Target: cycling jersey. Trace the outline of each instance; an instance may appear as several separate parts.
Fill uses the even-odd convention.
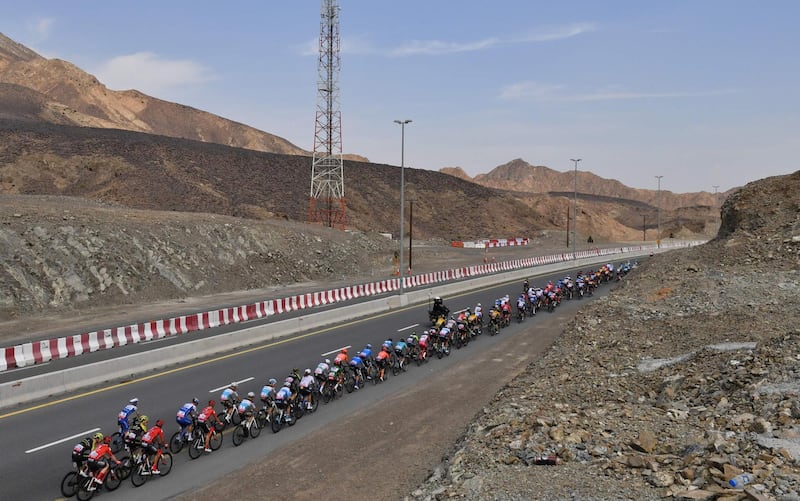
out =
[[[419,339],[419,343],[420,347],[424,348],[427,347],[428,341],[428,336],[427,334],[423,334]]]
[[[126,432],[129,428],[129,424],[128,420],[131,415],[137,412],[138,408],[132,404],[128,404],[122,409],[118,415],[118,423],[122,429],[123,432]]]
[[[363,365],[363,361],[360,356],[355,356],[350,362],[350,366],[355,368],[360,367]]]
[[[279,389],[276,394],[275,398],[276,402],[285,402],[290,400],[292,395],[291,391],[288,387],[284,386]]]
[[[406,350],[407,346],[406,342],[401,340],[396,343],[395,350],[399,352],[403,352]]]
[[[213,407],[207,406],[198,414],[197,419],[199,423],[203,424],[209,421],[213,421],[213,419],[210,419],[212,415],[215,415],[215,411]]]
[[[275,392],[275,391],[274,387],[267,385],[266,385],[261,389],[260,396],[261,400],[265,402],[271,398],[274,398]]]
[[[361,353],[363,353],[365,357],[366,358],[367,358],[371,357],[372,353],[372,349],[368,348],[365,347],[362,351]]]
[[[314,381],[315,381],[314,376],[310,375],[307,375],[302,378],[300,382],[300,388],[303,389],[307,389],[313,387]]]
[[[227,404],[230,400],[234,400],[238,399],[238,393],[231,388],[227,388],[220,394],[220,399],[223,404]]]
[[[346,354],[340,353],[338,354],[337,354],[334,360],[334,364],[344,364],[348,363],[348,357]]]
[[[146,445],[151,445],[165,442],[163,431],[161,427],[157,426],[154,426],[146,432],[142,438],[142,443]]]
[[[448,337],[450,333],[450,329],[446,327],[445,327],[440,330],[439,335],[440,338],[446,338]]]
[[[96,462],[102,460],[106,456],[110,456],[112,453],[110,448],[108,444],[102,443],[92,450],[88,457],[88,461]]]
[[[178,411],[176,415],[176,422],[182,426],[185,426],[191,424],[196,413],[197,408],[192,402],[188,402],[183,405]]]
[[[251,413],[255,410],[255,406],[247,397],[240,402],[238,406],[238,410],[239,414],[244,414]]]
[[[386,362],[389,358],[389,353],[383,350],[378,353],[377,358],[378,363],[382,363]]]
[[[314,371],[314,374],[318,376],[324,375],[330,369],[329,365],[323,362],[318,364]]]

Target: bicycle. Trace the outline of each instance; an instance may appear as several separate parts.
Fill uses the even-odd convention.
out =
[[[261,427],[259,421],[252,415],[250,415],[240,422],[240,423],[234,430],[232,436],[232,443],[237,447],[243,443],[244,439],[248,437],[257,438],[261,432]]]
[[[122,462],[120,465],[112,464],[109,469],[101,484],[97,485],[94,481],[95,473],[93,472],[86,476],[81,476],[77,483],[76,496],[79,501],[89,501],[101,487],[105,487],[109,491],[116,490],[120,485],[124,477],[122,472],[120,471]]]
[[[149,478],[153,476],[151,459],[150,455],[142,453],[137,462],[133,465],[133,469],[130,476],[132,484],[136,487],[143,485]],[[172,468],[173,462],[173,455],[168,451],[163,451],[159,463],[159,472],[158,476],[164,476],[168,475]]]
[[[205,451],[205,433],[196,433],[194,440],[188,448],[188,454],[191,459],[195,459],[201,456]],[[223,439],[223,434],[216,428],[216,424],[211,424],[211,434],[209,440],[209,447],[212,451],[216,451],[221,447]]]
[[[292,405],[284,402],[275,402],[276,407],[274,410],[271,423],[271,428],[274,433],[278,433],[282,428],[284,424],[291,426],[293,426],[296,421],[292,415]]]
[[[193,442],[196,438],[198,426],[196,420],[192,423],[192,431],[188,432],[188,426],[184,427],[180,430],[174,433],[168,442],[170,451],[174,454],[178,454],[182,451],[184,446]]]
[[[229,424],[236,426],[240,424],[241,420],[240,416],[237,410],[238,402],[232,400],[227,403],[224,403],[225,409],[216,414],[220,425],[219,429],[221,433]]]

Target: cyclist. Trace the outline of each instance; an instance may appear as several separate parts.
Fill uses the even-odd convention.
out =
[[[376,362],[379,369],[379,378],[381,381],[385,381],[385,371],[387,367],[390,363],[390,358],[389,348],[384,344],[379,352],[377,356]]]
[[[94,477],[88,489],[92,491],[102,484],[111,465],[105,460],[110,457],[118,466],[120,462],[110,449],[111,437],[106,435],[100,443],[88,456],[87,461],[90,470],[94,473]]]
[[[408,345],[404,339],[400,338],[395,345],[395,353],[397,357],[397,362],[400,368],[403,368],[407,363]]]
[[[123,435],[127,432],[130,427],[129,420],[138,416],[138,398],[134,397],[135,398],[130,399],[128,404],[119,412],[118,417],[118,423],[120,427],[120,430]]]
[[[149,421],[149,417],[146,415],[141,415],[134,418],[133,425],[124,436],[125,441],[131,451],[141,445],[141,438],[146,432]]]
[[[225,418],[228,423],[230,423],[232,414],[240,399],[237,390],[238,387],[236,382],[232,382],[226,389],[224,389],[220,396],[220,400],[225,410]]]
[[[271,411],[271,404],[276,392],[277,379],[271,377],[267,382],[262,388],[260,394],[260,398],[264,407],[267,409],[268,415]]]
[[[255,395],[253,391],[248,392],[246,398],[243,398],[239,404],[237,409],[241,418],[242,424],[245,424],[246,420],[248,425],[251,425],[252,423],[256,408],[254,403]]]
[[[163,430],[163,421],[159,418],[153,427],[146,432],[142,438],[142,445],[146,454],[151,457],[151,473],[155,475],[161,474],[158,468],[158,464],[162,455],[162,449],[166,442],[165,441]]]
[[[77,470],[81,476],[87,476],[87,460],[92,451],[103,441],[104,437],[102,433],[98,432],[93,435],[86,437],[73,447],[72,454],[72,460],[75,464]]]
[[[176,421],[182,430],[180,436],[182,440],[189,441],[194,427],[194,423],[196,419],[198,404],[199,406],[199,401],[196,397],[191,400],[193,401],[185,403],[177,412],[176,417]]]
[[[478,323],[482,326],[482,318],[483,316],[481,303],[477,303],[475,307],[474,312],[477,318]]]
[[[198,413],[197,420],[198,424],[205,436],[204,447],[205,452],[213,452],[210,448],[210,437],[212,432],[213,424],[219,421],[215,412],[215,400],[208,400],[208,406]]]
[[[354,376],[354,389],[359,389],[364,379],[363,371],[364,365],[364,359],[361,358],[361,354],[358,354],[352,358],[349,365],[352,372]]]
[[[293,394],[289,384],[290,383],[284,382],[283,386],[277,391],[275,398],[276,404],[280,407],[285,407],[285,419],[290,422],[292,418],[292,406],[291,408]]]
[[[418,340],[419,350],[419,356],[421,360],[425,360],[427,356],[429,337],[428,331],[423,331],[421,335]]]
[[[304,404],[308,409],[312,408],[311,396],[314,389],[315,382],[315,378],[310,369],[306,368],[304,372],[304,375],[299,384],[299,391],[303,398]]]
[[[347,365],[349,361],[348,352],[347,348],[342,348],[341,350],[336,356],[334,360],[334,364],[338,362],[343,366]]]

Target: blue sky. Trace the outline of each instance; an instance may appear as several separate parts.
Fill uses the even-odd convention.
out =
[[[793,0],[747,1],[743,0],[599,1],[471,0],[340,0],[342,148],[380,163],[400,165],[400,130],[394,119],[411,119],[405,130],[405,166],[428,169],[457,165],[473,176],[516,158],[564,172],[574,169],[570,158],[583,158],[578,167],[637,188],[657,189],[656,175],[663,175],[661,189],[678,192],[726,190],[763,177],[794,172],[800,152],[800,2]],[[203,1],[2,1],[0,32],[46,56],[69,60],[115,90],[134,88],[153,96],[198,108],[276,134],[309,151],[313,148],[320,0],[207,2]]]

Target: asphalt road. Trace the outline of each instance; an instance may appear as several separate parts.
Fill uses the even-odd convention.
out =
[[[201,400],[218,399],[220,389],[231,381],[240,381],[240,394],[250,391],[258,392],[266,379],[285,377],[293,367],[313,367],[327,354],[347,345],[359,349],[368,342],[378,345],[387,337],[396,338],[426,327],[427,305],[417,305],[380,315],[245,348],[214,358],[176,366],[129,380],[71,395],[59,395],[59,402],[20,409],[0,415],[0,438],[5,448],[1,467],[0,499],[52,500],[60,497],[59,482],[70,466],[70,452],[73,445],[92,430],[99,429],[108,434],[116,430],[116,414],[132,396],[139,397],[141,411],[149,415],[152,423],[158,418],[164,419],[167,438],[177,429],[173,416],[181,404],[195,396]],[[301,436],[335,421],[346,420],[351,413],[402,390],[453,364],[468,363],[471,353],[476,353],[479,345],[489,345],[521,331],[522,327],[514,323],[497,337],[483,336],[462,350],[453,350],[452,355],[391,378],[383,384],[368,387],[327,405],[321,405],[317,413],[305,417],[295,426],[274,434],[265,429],[258,439],[245,442],[241,447],[234,447],[227,434],[221,450],[191,462],[185,451],[177,457],[171,474],[167,477],[154,479],[136,490],[127,480],[120,489],[112,493],[102,493],[102,497],[121,499],[166,499],[218,478],[291,442]],[[481,302],[485,307],[493,303],[495,298],[521,290],[521,283],[504,284],[445,298],[446,304],[454,311]],[[556,276],[532,276],[531,283],[540,286]],[[577,308],[577,304],[565,304],[562,308]],[[574,269],[557,275],[575,274]],[[260,328],[247,326],[244,331]]]

